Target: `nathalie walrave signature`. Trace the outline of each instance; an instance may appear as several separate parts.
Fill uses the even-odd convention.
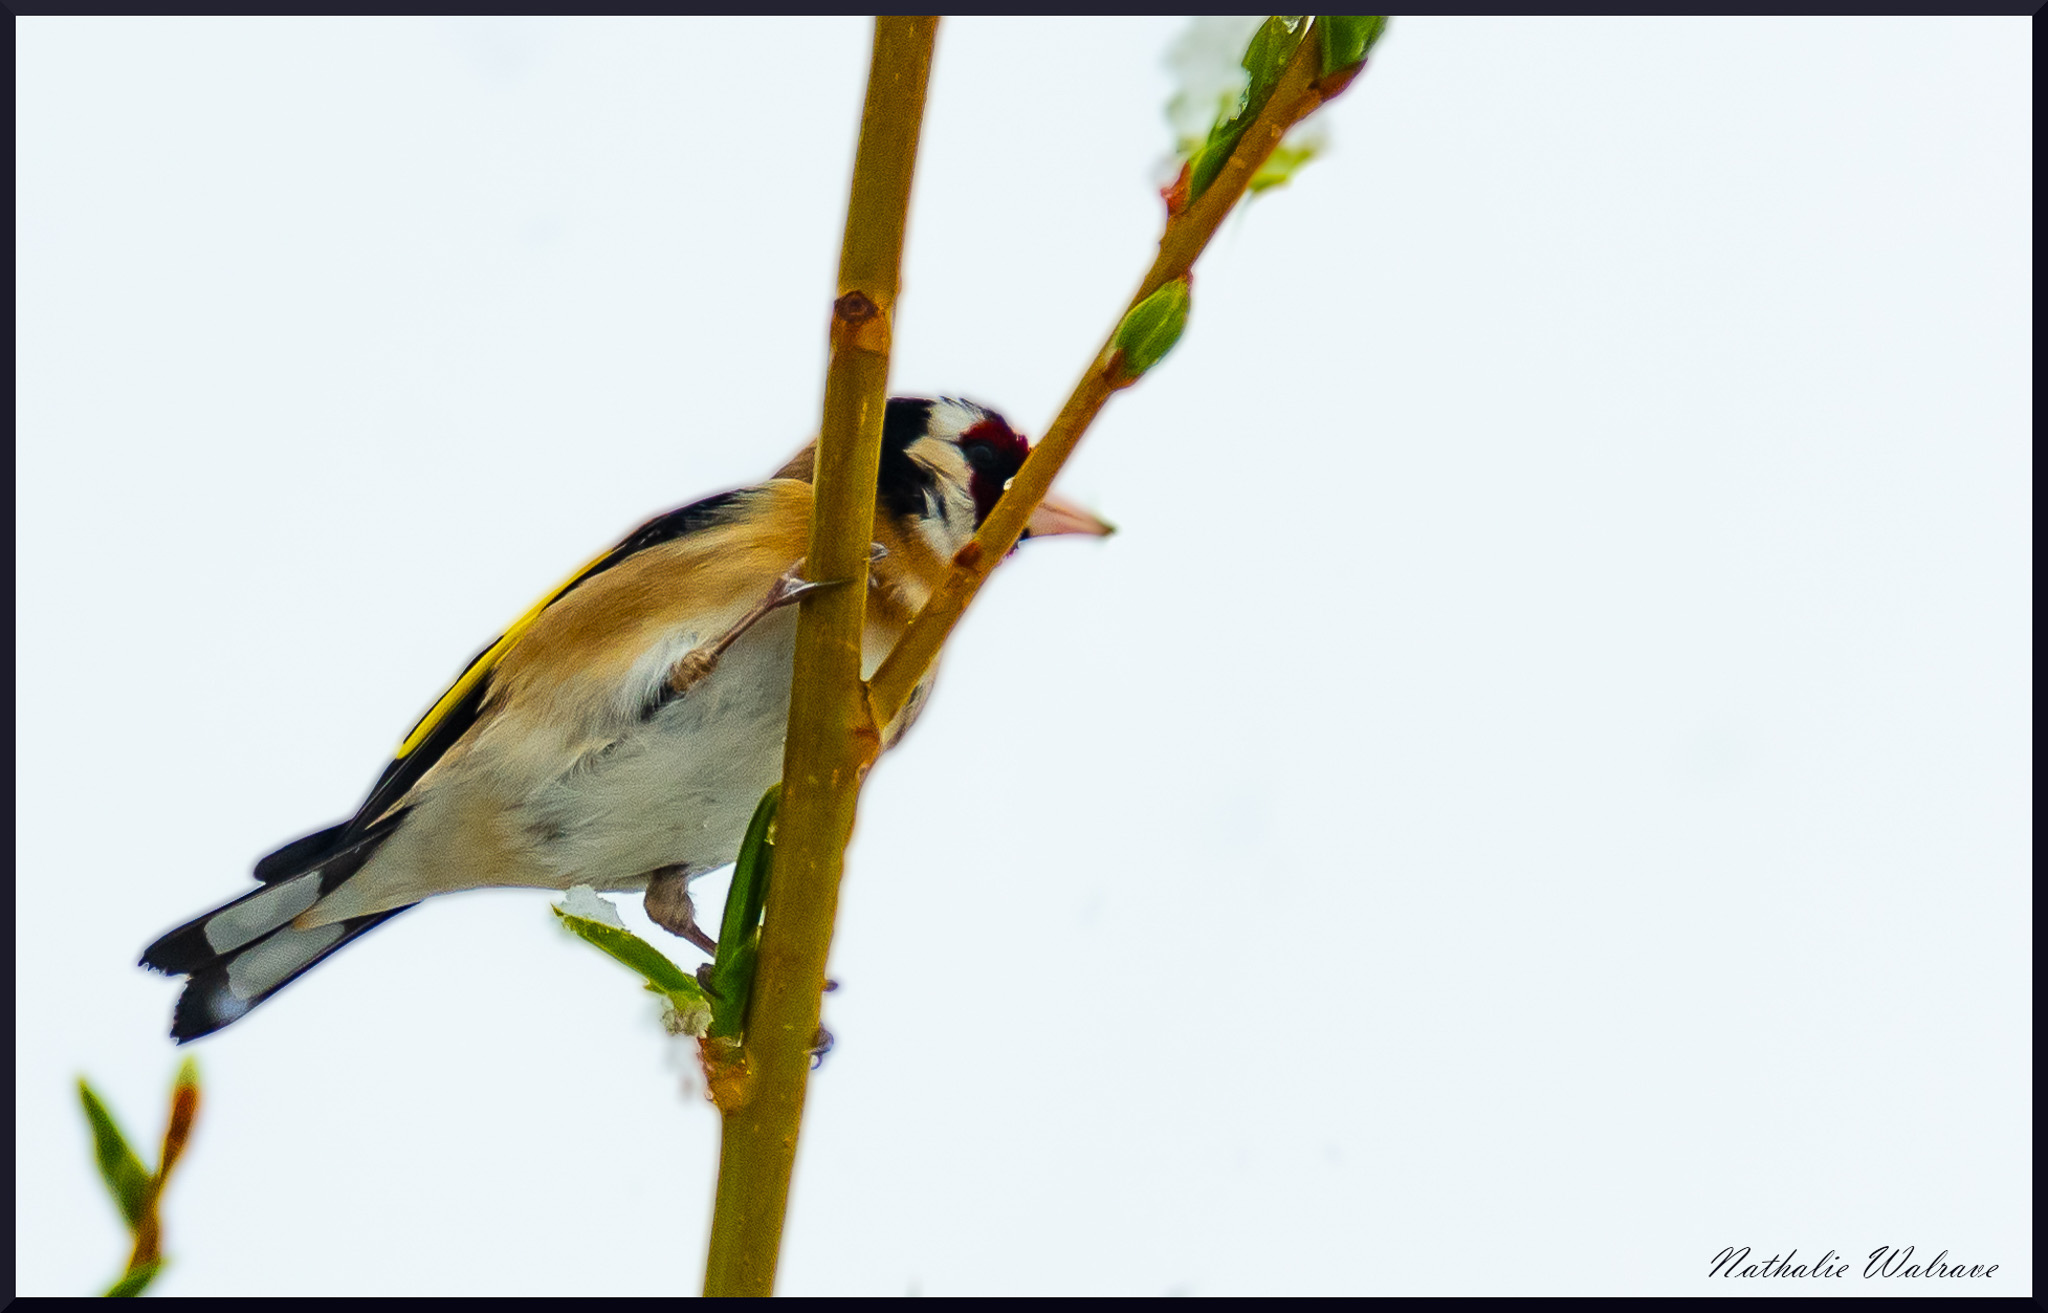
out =
[[[1757,1262],[1751,1262],[1751,1248],[1730,1246],[1716,1254],[1709,1276],[1740,1277],[1841,1278],[1852,1269],[1852,1260],[1844,1259],[1830,1248],[1817,1262],[1797,1263],[1798,1249]],[[1998,1263],[1965,1265],[1949,1262],[1946,1248],[1929,1261],[1913,1262],[1915,1246],[1901,1247],[1881,1246],[1870,1252],[1861,1272],[1864,1279],[1941,1277],[1989,1278],[1999,1269]]]

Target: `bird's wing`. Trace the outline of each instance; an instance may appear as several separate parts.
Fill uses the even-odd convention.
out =
[[[463,751],[485,751],[483,738],[496,744],[487,753],[505,785],[563,768],[567,760],[607,746],[674,696],[669,681],[675,664],[696,647],[715,641],[764,598],[778,576],[801,560],[807,548],[812,497],[809,483],[780,478],[748,490],[739,511],[684,538],[652,545],[552,605],[495,668],[484,730],[472,736]]]
[[[630,559],[730,522],[747,496],[759,489],[743,489],[716,495],[652,519],[545,596],[480,653],[410,731],[355,816],[331,834],[331,842],[318,845],[323,849],[353,840],[398,806],[425,774],[474,728],[493,697],[495,678],[507,659],[552,609]],[[268,878],[276,879],[287,873],[281,868]],[[309,836],[304,844],[323,836]]]

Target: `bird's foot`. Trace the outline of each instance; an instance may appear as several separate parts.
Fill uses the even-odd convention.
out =
[[[757,619],[780,607],[796,602],[808,593],[836,586],[845,581],[813,581],[804,577],[805,560],[800,559],[779,576],[762,601],[749,616],[753,619]]]
[[[672,666],[667,683],[676,694],[685,693],[712,673],[724,652],[750,628],[775,610],[798,601],[808,593],[840,585],[843,581],[813,581],[803,577],[804,561],[800,559],[778,577],[765,595],[736,622],[711,642],[694,647]],[[881,550],[878,543],[870,551]]]
[[[643,901],[644,911],[654,923],[686,940],[707,953],[716,956],[717,943],[697,925],[685,867],[669,866],[651,873]]]
[[[716,667],[721,651],[715,645],[702,645],[690,650],[672,667],[668,680],[669,688],[679,694],[686,692],[711,674]]]

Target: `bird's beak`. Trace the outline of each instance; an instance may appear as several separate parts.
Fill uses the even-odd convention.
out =
[[[1052,496],[1046,496],[1028,518],[1025,536],[1030,537],[1076,534],[1106,536],[1115,532],[1114,526],[1087,511]]]

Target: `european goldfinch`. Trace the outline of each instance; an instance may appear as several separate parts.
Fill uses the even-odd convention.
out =
[[[287,844],[255,864],[261,887],[164,934],[143,953],[143,966],[191,977],[175,1007],[171,1034],[181,1043],[222,1029],[365,931],[432,895],[487,886],[644,891],[650,917],[707,949],[711,942],[695,927],[686,887],[693,877],[733,862],[758,798],[781,775],[795,632],[795,610],[782,605],[813,585],[798,582],[811,516],[813,447],[806,447],[764,483],[709,498],[652,519],[555,590],[478,655],[406,737],[353,818]],[[862,673],[872,674],[1021,466],[1029,445],[994,411],[957,399],[892,398],[886,407]],[[1029,535],[1110,532],[1096,517],[1048,499],[1031,518]],[[919,711],[931,676],[884,734],[892,744]]]

